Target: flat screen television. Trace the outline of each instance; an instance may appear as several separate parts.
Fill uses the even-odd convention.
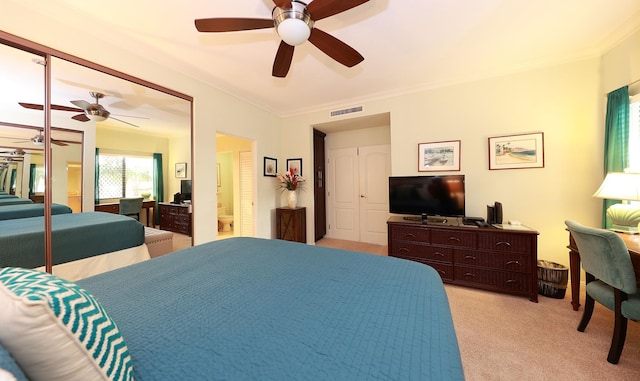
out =
[[[191,200],[192,192],[192,181],[190,180],[181,180],[181,185],[180,190],[182,201]]]
[[[443,175],[441,176],[417,176],[389,177],[389,212],[393,214],[423,215],[432,216],[465,217],[465,175]]]

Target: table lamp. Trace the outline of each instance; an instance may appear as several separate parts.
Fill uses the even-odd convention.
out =
[[[640,205],[631,204],[627,201],[640,201],[640,173],[628,173],[612,172],[607,174],[602,184],[593,196],[604,199],[615,200],[622,200],[622,203],[614,204],[607,209],[606,213],[612,222],[611,230],[631,234],[639,234],[638,224],[640,223]]]

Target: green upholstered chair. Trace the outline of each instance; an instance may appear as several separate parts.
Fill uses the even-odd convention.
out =
[[[137,198],[123,198],[119,200],[119,214],[128,216],[134,218],[139,221],[143,203],[143,197],[139,197]]]
[[[613,336],[607,360],[614,365],[618,363],[625,342],[627,326],[627,318],[636,321],[640,320],[640,296],[637,292],[637,285],[635,275],[628,250],[622,238],[612,231],[588,227],[573,221],[564,221],[568,228],[578,248],[583,268],[586,274],[586,297],[583,315],[577,330],[583,333],[592,316],[595,300],[614,312],[615,316]]]

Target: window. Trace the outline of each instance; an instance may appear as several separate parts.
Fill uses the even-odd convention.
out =
[[[153,196],[153,158],[150,156],[131,156],[101,153],[98,160],[99,172],[98,184],[99,192],[99,199],[113,199],[125,197],[138,197],[147,193]]]
[[[632,172],[640,172],[640,95],[637,95],[631,98],[630,110],[629,133],[628,169]]]

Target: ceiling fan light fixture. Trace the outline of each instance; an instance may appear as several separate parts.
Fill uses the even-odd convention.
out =
[[[284,42],[291,46],[296,46],[302,44],[309,38],[314,23],[306,9],[306,4],[296,1],[291,1],[292,8],[286,9],[275,7],[273,11],[273,17],[276,30],[278,34]]]
[[[85,111],[86,116],[90,119],[97,122],[105,121],[109,117],[110,113],[99,105],[91,105],[93,106],[87,108]],[[95,107],[98,106],[100,107]]]
[[[34,145],[40,146],[44,145],[44,140],[43,135],[35,135],[31,140]]]

